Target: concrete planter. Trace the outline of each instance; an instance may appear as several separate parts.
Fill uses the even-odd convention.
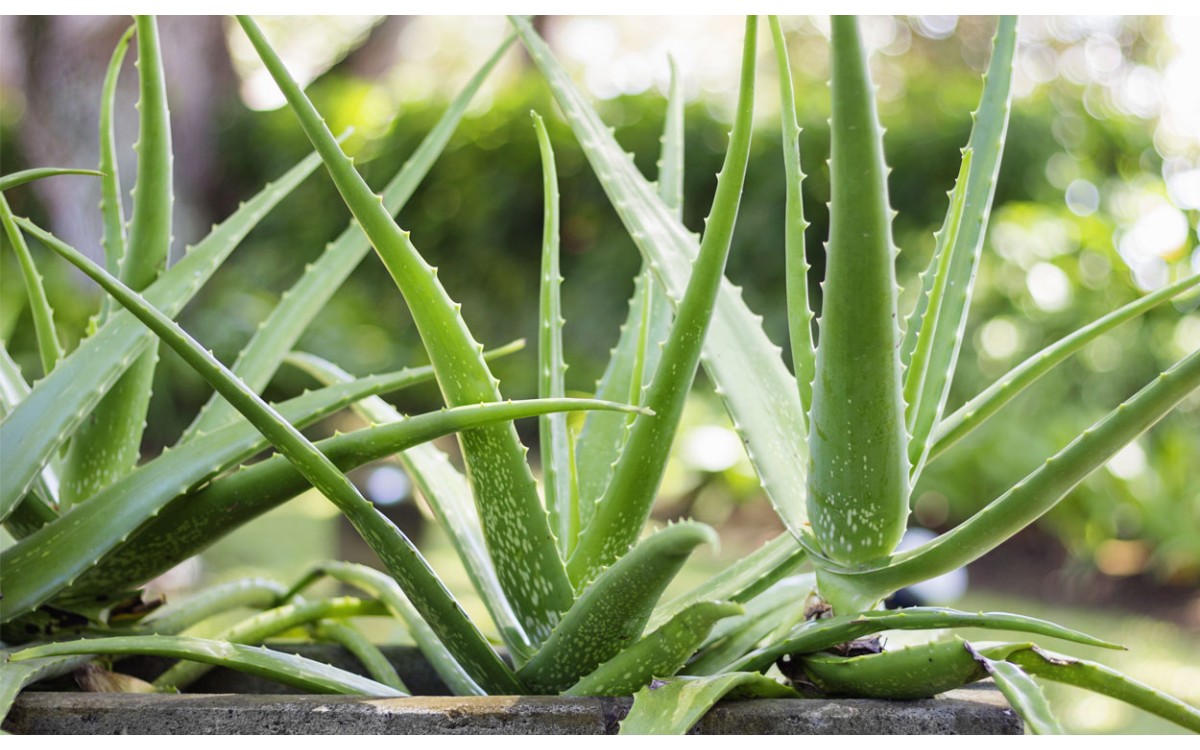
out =
[[[441,695],[446,689],[412,648],[395,648],[385,651],[411,688],[436,695],[398,699],[284,694],[270,682],[216,669],[195,687],[203,692],[178,695],[101,694],[70,692],[28,692],[19,698],[3,727],[13,733],[34,734],[613,734],[629,709],[629,698],[490,697],[466,698]],[[722,703],[709,713],[692,732],[702,734],[1020,734],[1022,724],[993,687],[979,686],[947,693],[934,699],[900,702],[869,700],[764,700]],[[338,649],[308,646],[292,649],[339,665],[351,666],[350,657]],[[122,671],[149,676],[162,669],[165,662],[149,659],[123,661]]]

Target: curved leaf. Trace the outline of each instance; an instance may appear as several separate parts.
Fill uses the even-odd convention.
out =
[[[794,690],[756,672],[739,672],[708,677],[678,677],[668,681],[654,683],[635,694],[631,710],[620,726],[619,734],[685,735],[721,698],[800,698]]]

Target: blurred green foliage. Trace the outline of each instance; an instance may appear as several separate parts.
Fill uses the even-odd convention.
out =
[[[490,346],[535,334],[542,197],[530,108],[546,114],[557,157],[562,194],[564,302],[568,389],[590,392],[614,342],[640,260],[541,83],[527,75],[494,94],[486,111],[468,115],[442,158],[399,217],[463,311],[478,339]],[[1087,86],[1060,80],[1018,100],[1015,107],[972,313],[949,408],[953,409],[1030,353],[1141,294],[1116,245],[1128,222],[1129,191],[1166,196],[1162,164],[1147,120],[1085,106]],[[915,493],[917,521],[934,528],[948,527],[991,498],[1200,342],[1200,316],[1194,299],[1163,307],[1095,342],[979,431],[930,466]],[[1043,521],[1074,556],[1116,575],[1148,572],[1177,583],[1200,582],[1200,482],[1193,464],[1200,453],[1200,400],[1194,397],[1106,470],[1097,472]],[[912,35],[912,52],[875,61],[900,70],[903,94],[882,100],[899,258],[899,276],[912,305],[916,272],[926,264],[971,123],[966,115],[978,97],[979,76],[961,62],[988,41],[986,23],[961,24],[962,47]],[[312,179],[262,224],[182,316],[185,327],[229,363],[282,292],[342,229],[349,218],[327,179]],[[424,361],[405,306],[373,254],[366,259],[300,344],[360,374]],[[786,345],[783,276],[783,173],[776,119],[762,116],[728,269],[776,342]],[[238,106],[218,113],[220,194],[211,208],[216,219],[307,152],[307,143],[287,111],[252,112]],[[811,277],[821,279],[827,215],[828,96],[819,59],[825,43],[809,27],[796,37],[800,110]],[[728,130],[719,103],[699,99],[688,106],[685,224],[700,230]],[[405,103],[395,125],[377,138],[351,140],[368,182],[379,188],[390,178],[440,115],[441,101]],[[156,387],[147,451],[171,443],[208,395],[205,386],[167,353]],[[653,172],[665,103],[656,93],[604,101],[602,112],[647,175]],[[2,254],[0,333],[28,372],[37,372],[31,330],[22,317],[23,296],[11,253]],[[35,247],[63,330],[79,330],[98,302],[66,268]],[[355,122],[374,85],[334,69],[309,89],[335,129]],[[516,398],[535,395],[534,354],[529,352],[495,363],[505,395]],[[1185,241],[1162,264],[1170,276],[1186,273],[1197,242],[1197,210],[1191,209]],[[731,503],[758,497],[755,487],[733,475],[717,484]],[[1095,206],[1069,206],[1064,193],[1081,180],[1096,189]],[[6,172],[22,165],[5,118],[0,141]],[[414,411],[437,404],[437,391],[427,387],[399,406]],[[274,397],[307,384],[285,369],[272,388]],[[43,218],[28,194],[13,196],[15,211]],[[675,483],[684,490],[702,485],[705,471],[691,468],[693,478]]]

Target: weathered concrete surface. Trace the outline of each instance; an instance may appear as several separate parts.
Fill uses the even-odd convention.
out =
[[[171,695],[28,693],[19,698],[3,728],[23,734],[612,734],[629,708],[630,699],[526,697],[428,697],[385,699],[333,696]],[[933,700],[894,702],[870,700],[759,700],[717,705],[693,731],[700,734],[877,734],[894,733],[995,734],[1021,733],[1021,724],[994,688],[959,690]]]

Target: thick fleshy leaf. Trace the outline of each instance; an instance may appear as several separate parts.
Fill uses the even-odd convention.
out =
[[[93,170],[68,168],[33,168],[6,175],[0,177],[0,192],[25,184],[32,181],[49,177],[64,175],[80,175],[103,176],[101,172]]]
[[[518,673],[522,681],[536,693],[553,694],[563,691],[613,657],[641,635],[655,604],[695,548],[701,544],[716,544],[716,534],[711,528],[692,522],[682,522],[659,531],[643,540],[598,576],[583,592],[539,651]]]
[[[622,696],[631,694],[650,684],[653,679],[667,677],[675,674],[704,641],[713,625],[719,620],[741,614],[743,610],[740,605],[730,602],[700,602],[685,608],[661,626],[601,665],[566,691],[563,695],[582,696]]]
[[[981,663],[1014,710],[1023,720],[1027,729],[1034,734],[1065,734],[1064,730],[1054,715],[1043,691],[1034,679],[1017,665],[1013,663],[991,659],[977,651],[969,643],[965,645],[975,659]]]
[[[129,313],[118,312],[73,351],[0,423],[0,452],[4,457],[4,471],[0,473],[0,518],[5,517],[17,500],[23,496],[57,448],[68,439],[108,389],[155,337]],[[314,155],[307,158],[274,183],[267,185],[259,194],[243,205],[145,291],[147,300],[168,315],[177,315],[253,227],[319,165],[319,158]],[[86,381],[88,388],[78,387]]]
[[[175,634],[209,618],[233,609],[247,607],[257,609],[264,609],[279,605],[287,591],[286,587],[275,581],[263,578],[245,578],[218,584],[176,603],[168,604],[156,610],[143,620],[137,629],[145,634]]]
[[[687,289],[676,308],[676,315],[657,369],[644,398],[644,404],[655,411],[655,416],[635,419],[605,492],[569,559],[567,569],[573,583],[579,588],[622,555],[640,536],[662,480],[674,435],[696,372],[725,268],[741,196],[750,150],[756,71],[757,17],[749,17],[746,24],[737,112],[726,155],[706,224],[706,229]]]
[[[826,694],[833,696],[895,700],[910,700],[928,698],[986,677],[987,673],[982,665],[967,649],[967,644],[961,639],[955,638],[847,658],[830,653],[815,653],[790,656],[781,665],[782,670],[813,685]]]
[[[747,308],[737,288],[724,281],[717,296],[711,325],[704,344],[704,365],[731,415],[766,492],[791,532],[798,537],[806,531],[807,512],[804,501],[805,474],[808,460],[804,440],[804,418],[795,382],[782,361],[781,350],[764,335],[761,319]],[[685,292],[699,244],[636,168],[630,155],[623,151],[602,121],[525,18],[510,19],[550,88],[617,213],[661,285],[676,305]]]
[[[78,654],[101,655],[149,655],[185,659],[224,667],[259,676],[311,692],[386,697],[400,697],[407,694],[369,679],[302,657],[261,648],[207,639],[177,636],[150,635],[90,639],[47,644],[12,653],[10,659],[15,663],[48,657]]]
[[[517,665],[523,665],[535,650],[504,594],[488,552],[479,519],[467,480],[450,462],[444,453],[433,445],[423,444],[400,453],[397,457],[424,497],[440,527],[451,541],[476,591],[491,615],[501,637]],[[331,363],[313,355],[291,356],[290,362],[324,384],[353,381],[353,376]],[[394,407],[382,399],[373,397],[353,404],[354,411],[370,424],[390,424],[400,422],[403,418]]]
[[[690,660],[684,672],[693,675],[709,675],[726,671],[729,666],[763,643],[773,634],[783,639],[791,628],[804,619],[810,595],[815,588],[815,578],[811,573],[784,580],[746,603],[744,615],[725,620],[719,624],[702,644],[703,650]]]
[[[476,681],[490,692],[506,693],[520,685],[406,536],[365,498],[336,466],[298,431],[172,321],[106,271],[68,246],[42,232],[43,241],[102,286],[120,304],[135,315],[238,410],[295,466],[298,471],[342,511],[380,558],[425,619]]]
[[[876,111],[866,52],[853,16],[832,17],[832,113],[830,230],[808,434],[810,457],[807,504],[817,544],[827,558],[850,565],[889,554],[901,540],[908,516],[909,472],[898,344],[894,255],[882,135]],[[822,589],[836,612],[849,612],[855,608]]]
[[[356,223],[351,223],[315,262],[307,266],[302,276],[282,297],[240,353],[232,369],[251,389],[261,393],[309,324],[320,312],[338,288],[371,250],[370,242]],[[478,90],[514,40],[510,38],[502,43],[466,84],[395,176],[382,191],[383,207],[393,215],[404,207],[446,146]],[[239,415],[225,402],[214,394],[183,434],[181,442],[237,420]]]
[[[145,290],[166,268],[172,236],[173,201],[171,132],[161,51],[155,18],[140,15],[136,19],[139,84],[139,120],[138,161],[128,241],[118,277],[135,291]],[[157,346],[149,346],[110,389],[73,435],[63,468],[60,499],[65,508],[84,501],[130,472],[136,465],[141,455],[141,444],[158,356]]]
[[[684,735],[718,702],[724,698],[800,698],[794,690],[756,672],[739,672],[707,677],[679,677],[663,682],[653,683],[634,695],[634,701],[628,716],[621,722],[620,735],[652,734],[657,735]]]
[[[383,653],[361,630],[346,622],[335,620],[324,620],[317,623],[313,630],[314,637],[319,640],[337,643],[355,656],[364,667],[371,678],[396,690],[407,693],[411,692],[399,676],[395,668]]]
[[[22,234],[15,224],[13,215],[6,198],[0,193],[0,223],[16,255],[28,298],[40,357],[44,373],[49,374],[63,356],[63,349],[54,325],[54,312],[46,296],[42,278],[38,271]]]
[[[4,522],[4,527],[17,541],[58,517],[57,491],[59,484],[56,470],[51,464],[42,469],[29,492],[16,506]],[[0,420],[6,417],[31,390],[22,375],[19,367],[9,354],[7,348],[0,341]]]
[[[102,89],[99,130],[100,152],[99,169],[102,174],[101,183],[101,212],[103,228],[102,244],[104,248],[106,269],[115,276],[119,275],[121,263],[125,255],[127,238],[124,210],[120,192],[119,163],[115,130],[116,90],[121,69],[136,26],[131,26],[119,40],[110,59]],[[106,320],[112,308],[110,299],[106,297],[102,303],[101,323]]]
[[[284,94],[307,136],[322,156],[330,176],[403,294],[436,372],[447,406],[501,401],[498,383],[481,357],[482,346],[475,341],[460,313],[460,306],[453,302],[430,267],[344,154],[320,116],[250,17],[240,16],[239,22]],[[527,632],[535,642],[543,641],[575,598],[526,459],[527,449],[521,444],[513,425],[495,425],[467,432],[459,436],[488,546],[503,588]]]

